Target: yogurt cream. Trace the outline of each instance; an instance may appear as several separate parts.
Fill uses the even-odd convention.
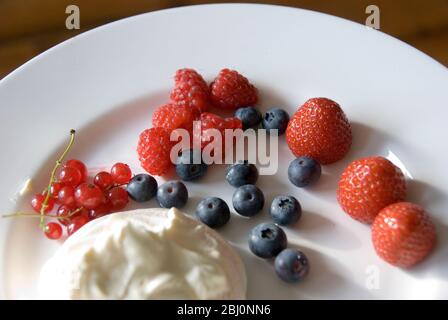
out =
[[[246,295],[246,276],[244,266],[239,256],[234,250],[218,233],[174,208],[168,209],[153,208],[136,210],[108,215],[90,222],[69,238],[43,267],[39,283],[40,296],[44,299],[244,299]]]

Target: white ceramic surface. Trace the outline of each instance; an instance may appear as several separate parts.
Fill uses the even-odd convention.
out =
[[[235,68],[251,79],[261,92],[261,111],[273,106],[282,106],[292,112],[309,97],[326,96],[339,102],[353,123],[354,145],[348,156],[337,164],[325,167],[321,181],[310,190],[298,190],[287,181],[286,166],[293,157],[283,141],[280,145],[282,164],[275,177],[261,177],[258,184],[264,190],[268,203],[276,194],[289,193],[298,197],[304,209],[302,220],[296,227],[287,230],[291,246],[301,247],[311,260],[311,273],[305,282],[294,286],[283,283],[274,275],[272,265],[253,256],[247,251],[246,236],[250,227],[268,219],[267,210],[249,221],[235,215],[221,233],[238,248],[245,262],[249,276],[248,298],[315,298],[330,299],[423,298],[427,299],[448,298],[448,213],[447,128],[448,74],[447,69],[422,53],[395,39],[366,27],[323,14],[283,7],[256,5],[212,5],[180,8],[146,14],[119,21],[90,31],[53,48],[24,65],[0,82],[0,195],[0,211],[4,213],[27,209],[30,196],[44,187],[51,164],[66,140],[69,128],[77,128],[79,135],[71,156],[83,159],[94,171],[118,161],[129,162],[136,172],[140,171],[135,152],[136,139],[140,131],[149,125],[151,110],[167,100],[175,70],[182,67],[197,68],[209,81],[223,67]],[[429,259],[411,271],[404,271],[387,265],[376,256],[371,244],[369,228],[352,220],[340,210],[335,199],[335,188],[339,174],[350,161],[364,155],[386,155],[406,171],[410,181],[409,199],[426,207],[436,220],[440,243]],[[36,221],[31,219],[0,219],[0,280],[1,298],[35,298],[35,286],[40,267],[60,244],[45,239],[39,232]],[[202,196],[218,194],[230,203],[233,188],[224,182],[224,168],[214,167],[201,183],[187,183],[192,197],[186,210],[192,212]],[[16,201],[12,201],[27,178],[33,178],[32,191]],[[377,270],[379,277],[379,288],[368,289],[369,275]]]

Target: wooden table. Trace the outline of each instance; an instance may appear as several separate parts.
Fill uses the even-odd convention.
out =
[[[112,21],[137,14],[165,8],[195,4],[210,3],[215,1],[179,0],[175,1],[161,0],[0,0],[0,79],[34,56],[60,42],[92,28]],[[405,41],[433,57],[448,67],[448,0],[377,0],[373,1],[361,0],[308,0],[250,1],[246,2],[256,2],[278,4],[303,8],[328,13],[358,22],[364,23],[367,16],[365,10],[368,5],[375,4],[380,8],[381,20],[381,31],[385,32]],[[81,20],[81,30],[67,30],[65,26],[66,14],[66,7],[71,4],[75,4],[80,8]]]

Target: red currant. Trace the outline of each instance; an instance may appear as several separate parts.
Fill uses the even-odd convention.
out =
[[[82,177],[81,173],[77,168],[68,166],[64,166],[61,171],[60,171],[58,176],[58,180],[68,186],[72,186],[74,187],[78,186],[81,182],[82,181]]]
[[[46,224],[44,232],[48,239],[56,240],[61,238],[63,230],[60,224],[54,222],[50,222]]]
[[[113,179],[115,183],[120,184],[124,184],[128,183],[132,176],[132,174],[131,170],[127,164],[121,163],[115,163],[111,169],[111,174]]]
[[[81,182],[86,182],[88,177],[88,171],[86,166],[82,161],[74,159],[71,159],[66,162],[65,166],[72,167],[78,169],[81,174]]]
[[[65,186],[63,187],[62,187],[58,194],[58,196],[57,198],[59,203],[71,207],[75,207],[76,203],[76,201],[74,193],[74,188],[70,186]]]
[[[67,227],[67,232],[69,236],[76,232],[78,230],[84,225],[89,222],[89,220],[87,216],[81,215],[82,216],[77,216],[72,219],[70,223]]]
[[[107,172],[103,171],[101,172],[99,172],[94,178],[94,184],[101,188],[101,189],[106,190],[110,188],[114,183],[114,181],[111,174]]]
[[[82,215],[87,216],[88,216],[88,212],[87,209],[83,208],[82,209],[78,209],[64,205],[62,205],[58,207],[56,214],[59,217],[58,222],[63,225],[67,226],[71,221],[74,217]],[[71,213],[76,210],[77,210],[77,212],[73,214]],[[70,218],[62,219],[64,217],[68,217]]]
[[[107,197],[109,200],[111,204],[114,211],[118,211],[124,208],[128,204],[129,200],[128,194],[126,190],[120,187],[116,187],[116,188],[111,189],[108,193]]]
[[[56,215],[61,218],[70,216],[70,214],[74,209],[70,207],[65,205],[60,205],[57,210]],[[62,219],[58,218],[59,223],[66,226],[70,223],[70,220],[68,219]]]
[[[90,220],[94,220],[95,219],[111,213],[112,209],[112,207],[111,202],[107,200],[107,201],[102,204],[98,207],[94,209],[90,210],[88,215]]]
[[[64,184],[61,182],[54,182],[51,186],[50,190],[50,194],[52,197],[57,198],[58,196],[59,191],[64,187]]]
[[[100,206],[105,200],[104,194],[101,189],[97,185],[87,183],[83,183],[77,187],[75,191],[75,198],[78,205],[83,207],[87,209],[94,209]]]
[[[42,205],[46,197],[46,195],[40,194],[36,194],[31,200],[31,205],[34,210],[38,213],[40,214],[41,213]],[[49,197],[48,201],[47,202],[45,210],[44,208],[44,213],[48,213],[53,209],[55,201],[52,197]]]

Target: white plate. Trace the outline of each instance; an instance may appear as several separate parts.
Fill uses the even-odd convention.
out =
[[[1,211],[28,210],[29,196],[45,186],[50,167],[65,141],[70,128],[78,128],[79,135],[71,157],[81,158],[94,170],[118,161],[128,162],[139,172],[135,149],[137,136],[150,122],[151,110],[167,100],[175,70],[182,67],[197,68],[209,81],[223,67],[235,68],[248,77],[261,90],[261,110],[275,105],[287,108],[291,113],[308,98],[318,96],[330,97],[340,103],[353,123],[354,145],[349,155],[337,164],[325,167],[321,181],[311,190],[294,189],[286,178],[286,166],[293,157],[283,141],[280,148],[282,163],[275,177],[261,177],[259,184],[266,194],[268,204],[276,194],[291,193],[298,197],[304,208],[302,222],[287,231],[291,245],[301,247],[311,260],[311,273],[304,283],[296,285],[284,284],[274,275],[272,265],[247,253],[246,236],[252,226],[268,219],[266,210],[254,219],[246,220],[235,215],[221,233],[239,249],[246,264],[249,277],[248,298],[428,298],[448,298],[447,239],[448,211],[447,128],[448,74],[447,69],[422,53],[393,38],[363,26],[322,14],[283,7],[256,5],[212,5],[180,8],[141,15],[100,27],[61,44],[32,60],[0,82]],[[338,176],[349,161],[365,155],[386,155],[406,171],[410,180],[410,200],[425,206],[437,222],[439,245],[429,259],[411,271],[404,271],[387,265],[376,256],[371,244],[369,228],[354,221],[342,212],[335,201],[335,188]],[[40,267],[60,244],[46,240],[40,233],[35,219],[2,220],[0,224],[0,287],[5,298],[36,298],[35,286]],[[188,184],[192,197],[187,209],[191,213],[201,197],[218,194],[230,203],[233,189],[225,183],[222,168],[212,168],[204,182]],[[27,178],[33,178],[33,190],[16,202],[11,200]],[[379,278],[378,287],[368,285],[376,271]]]

